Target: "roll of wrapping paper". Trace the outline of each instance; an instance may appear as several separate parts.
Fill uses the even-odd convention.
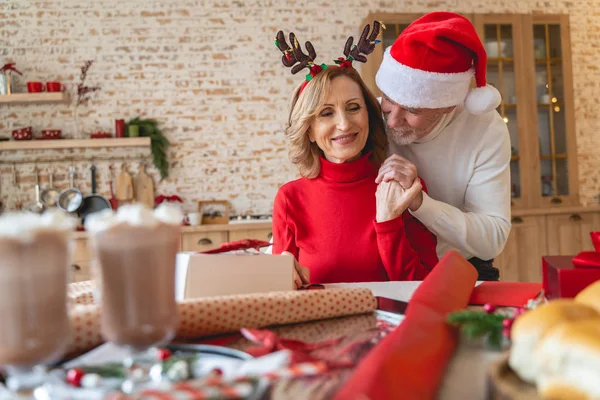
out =
[[[438,390],[458,342],[458,331],[446,323],[447,313],[463,309],[467,306],[478,275],[476,269],[455,251],[449,251],[439,262],[417,289],[410,300],[403,322],[391,333],[362,361],[344,386],[336,395],[335,399],[384,399],[423,400],[436,398]]]
[[[280,292],[201,298],[186,300],[178,303],[180,322],[176,338],[192,338],[239,331],[242,328],[257,328],[275,325],[289,324],[372,312],[376,309],[377,301],[369,289],[352,288],[354,289],[332,289]],[[79,352],[93,348],[103,342],[100,323],[100,307],[92,303],[91,284],[88,282],[76,284],[69,288],[69,297],[72,306],[70,310],[73,338],[68,353]]]

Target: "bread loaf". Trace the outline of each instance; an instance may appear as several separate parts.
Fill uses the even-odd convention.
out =
[[[579,303],[586,304],[594,308],[600,313],[600,280],[588,286],[583,290],[575,297],[575,301]]]
[[[509,364],[511,368],[522,380],[534,384],[539,372],[539,363],[534,355],[536,348],[542,339],[551,329],[564,322],[593,318],[600,318],[600,313],[590,306],[576,302],[572,299],[557,299],[541,305],[523,314],[515,320],[511,330],[511,338],[512,346],[509,358]]]
[[[535,355],[540,366],[537,382],[538,391],[543,398],[552,400],[567,399],[600,399],[600,318],[565,322],[560,324],[554,328],[541,340]]]

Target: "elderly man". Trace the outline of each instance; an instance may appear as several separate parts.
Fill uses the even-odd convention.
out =
[[[510,173],[509,168],[511,153],[509,132],[502,118],[495,110],[501,100],[499,92],[486,83],[486,53],[472,24],[462,16],[448,12],[433,12],[422,17],[409,26],[386,51],[375,81],[383,94],[381,104],[386,123],[391,155],[381,167],[377,182],[394,179],[407,189],[419,175],[427,183],[429,194],[421,193],[410,206],[411,213],[438,237],[438,256],[442,257],[449,249],[456,249],[478,269],[480,280],[499,280],[499,273],[491,261],[502,251],[510,231]],[[477,87],[469,88],[473,77]]]

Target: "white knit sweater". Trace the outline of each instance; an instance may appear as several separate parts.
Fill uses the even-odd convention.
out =
[[[449,121],[440,122],[447,125],[441,129],[437,129],[417,143],[400,147],[390,142],[390,151],[409,159],[417,166],[418,174],[426,183],[429,195],[425,194],[421,207],[412,213],[438,237],[437,256],[442,257],[449,249],[454,249],[468,259],[474,256],[486,260],[496,257],[503,249],[511,229],[510,167],[511,149],[509,132],[500,115],[495,111],[480,115],[472,115],[459,106]]]

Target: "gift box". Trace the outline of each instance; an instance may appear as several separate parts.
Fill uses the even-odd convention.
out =
[[[294,290],[294,258],[290,255],[274,255],[245,251],[232,251],[232,252],[209,254],[189,252],[182,252],[177,255],[176,266],[176,299],[180,300],[204,297]]]
[[[547,299],[564,298],[572,298],[589,285],[600,279],[600,232],[591,232],[592,241],[594,245],[595,251],[585,251],[580,253],[575,256],[548,256],[542,257],[543,286]]]

